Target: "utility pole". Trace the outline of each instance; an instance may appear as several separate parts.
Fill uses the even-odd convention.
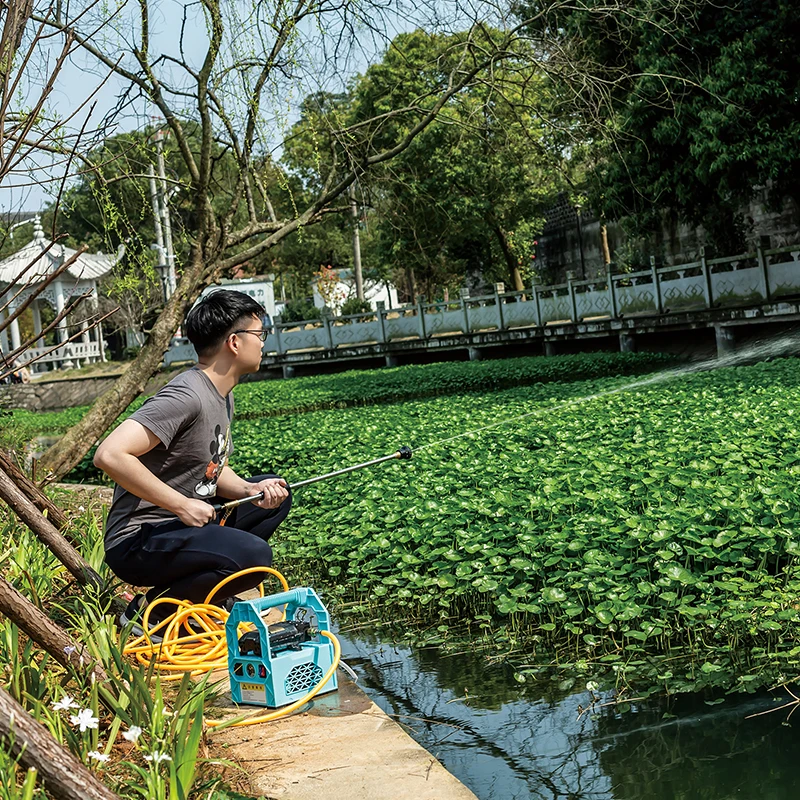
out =
[[[356,286],[356,292],[358,300],[363,301],[364,297],[360,246],[359,215],[358,205],[356,200],[355,183],[351,183],[348,190],[350,204],[351,214],[353,221],[353,249],[354,271]]]
[[[157,267],[162,284],[163,297],[165,301],[169,299],[167,269],[168,271],[164,240],[162,222],[161,204],[153,166],[149,164],[149,182],[151,201],[153,207],[154,223],[156,238],[155,248],[158,254],[159,263]]]
[[[158,252],[159,264],[158,268],[161,275],[164,301],[168,301],[175,291],[177,284],[169,205],[169,192],[167,186],[163,148],[166,135],[160,128],[154,134],[152,139],[156,146],[157,175],[153,166],[149,165],[149,184],[154,217],[156,240],[154,247]],[[175,333],[176,338],[183,336],[180,326]]]
[[[168,300],[174,292],[177,284],[176,279],[175,262],[168,200],[169,196],[166,179],[163,146],[165,135],[162,130],[157,130],[154,136],[156,147],[158,172],[160,188],[160,208],[162,215],[164,244],[165,250],[167,284],[168,288]]]

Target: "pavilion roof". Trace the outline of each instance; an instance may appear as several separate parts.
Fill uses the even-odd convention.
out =
[[[0,261],[0,285],[9,285],[14,283],[20,274],[37,256],[42,256],[23,278],[23,282],[34,284],[42,281],[59,266],[75,254],[75,250],[56,243],[45,253],[51,242],[44,235],[39,216],[34,219],[34,238],[16,253]],[[83,253],[65,272],[76,279],[90,280],[99,278],[109,272],[118,260],[121,254],[109,255],[101,253],[91,254]]]

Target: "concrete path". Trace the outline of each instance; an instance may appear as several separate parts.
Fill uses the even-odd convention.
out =
[[[230,757],[246,769],[254,791],[267,800],[317,800],[321,797],[342,798],[349,800],[476,800],[475,795],[446,770],[436,759],[407,734],[339,670],[339,690],[316,699],[309,711],[288,718],[250,727],[227,728],[211,736],[223,745]],[[229,696],[223,695],[215,705],[224,707],[227,713],[238,715],[257,707],[231,707]]]

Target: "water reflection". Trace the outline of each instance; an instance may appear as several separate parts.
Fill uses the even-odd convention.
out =
[[[578,707],[591,703],[588,691],[563,697],[551,683],[520,687],[506,668],[489,665],[483,655],[466,653],[446,658],[431,650],[419,652],[364,637],[343,637],[343,657],[354,667],[369,694],[482,800],[540,798],[551,800],[717,800],[742,799],[787,800],[798,796],[800,773],[797,769],[800,736],[784,710],[745,720],[745,716],[774,708],[790,699],[781,694],[731,697],[721,704],[709,705],[696,695],[677,698],[670,706],[654,701],[632,706],[626,714],[609,707],[579,716]]]

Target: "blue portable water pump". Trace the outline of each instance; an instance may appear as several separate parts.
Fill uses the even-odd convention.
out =
[[[289,591],[249,601],[240,601],[235,604],[226,623],[226,635],[231,693],[234,702],[278,708],[298,700],[318,685],[333,663],[334,649],[332,642],[320,635],[320,631],[330,631],[329,615],[318,595],[311,588],[296,588]],[[263,618],[269,610],[284,605],[286,609],[285,621],[267,625]],[[326,693],[338,689],[335,672],[319,692]]]

